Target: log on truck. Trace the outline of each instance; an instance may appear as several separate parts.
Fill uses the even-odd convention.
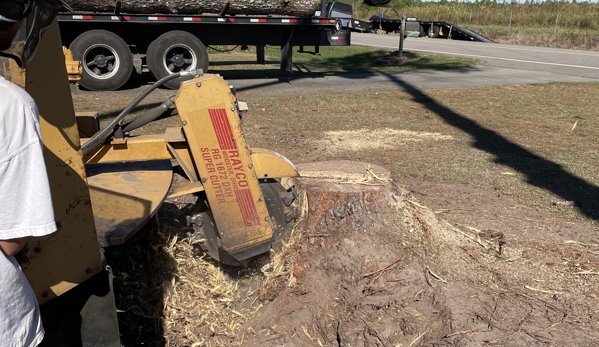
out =
[[[308,17],[313,15],[317,8],[318,4],[318,0],[284,0],[280,1],[276,0],[257,1],[241,0],[208,0],[204,1],[190,0],[159,1],[153,0],[131,1],[133,0],[111,1],[93,0],[91,1],[75,0],[70,2],[73,9],[77,11],[108,12],[116,13],[121,12],[150,14],[154,13],[173,14],[203,14],[207,13],[237,15],[235,14],[252,15],[282,15],[302,17]]]

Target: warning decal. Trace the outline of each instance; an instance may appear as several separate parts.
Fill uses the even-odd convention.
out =
[[[242,153],[238,150],[230,123],[225,109],[208,109],[209,114],[219,148],[209,147],[205,147],[201,148],[202,156],[207,173],[208,182],[204,185],[215,195],[212,201],[225,204],[237,204],[245,225],[257,227],[261,225],[254,199],[251,192],[249,180],[252,175],[247,166],[243,164]]]
[[[215,133],[221,149],[222,150],[237,149],[236,145],[233,139],[233,134],[230,123],[227,116],[225,109],[208,109],[209,114],[212,122]]]
[[[236,190],[235,194],[237,198],[239,207],[243,217],[246,226],[260,226],[260,223],[257,212],[251,193],[249,189],[245,189],[241,190]]]

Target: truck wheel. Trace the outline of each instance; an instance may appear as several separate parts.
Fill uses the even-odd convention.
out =
[[[202,69],[205,73],[208,68],[208,54],[204,45],[196,36],[184,31],[170,31],[163,34],[150,44],[146,53],[146,59],[148,67],[156,79],[160,79],[170,74],[191,69]],[[183,78],[178,78],[167,82],[163,85],[170,89],[178,89]]]
[[[69,48],[73,53],[74,59],[82,62],[83,68],[83,73],[80,85],[90,90],[94,90],[110,91],[118,89],[128,81],[131,75],[133,68],[133,58],[130,50],[125,41],[117,35],[111,32],[103,30],[92,30],[83,33],[76,38],[71,44]]]
[[[429,37],[434,38],[438,38],[439,36],[440,29],[439,26],[432,26],[429,32]]]
[[[425,35],[425,31],[422,25],[419,25],[419,33],[418,37],[424,37]]]

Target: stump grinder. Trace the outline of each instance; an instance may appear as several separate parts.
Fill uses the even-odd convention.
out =
[[[277,178],[299,175],[294,165],[280,154],[265,149],[249,148],[242,131],[240,117],[247,105],[236,100],[234,89],[219,76],[194,71],[181,73],[193,76],[182,84],[177,95],[146,115],[124,122],[124,118],[141,100],[162,83],[179,75],[168,76],[150,87],[137,98],[107,127],[100,129],[96,117],[75,117],[58,29],[55,21],[47,30],[32,62],[24,71],[9,60],[1,60],[0,71],[8,79],[25,87],[39,107],[46,163],[59,230],[51,236],[30,240],[21,257],[20,262],[40,302],[46,334],[45,346],[120,346],[110,268],[102,256],[102,248],[122,244],[135,234],[156,212],[166,198],[196,193],[198,202],[186,220],[195,232],[188,234],[189,242],[200,245],[214,260],[231,265],[243,265],[251,258],[268,252],[279,237],[289,232],[296,215],[291,205],[296,196],[294,191],[283,189]],[[171,106],[175,106],[182,127],[168,129],[164,135],[129,136],[129,132],[154,120]],[[187,182],[172,186],[173,166],[179,166]]]

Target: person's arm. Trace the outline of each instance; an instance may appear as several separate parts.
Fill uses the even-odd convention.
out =
[[[12,256],[16,254],[22,250],[26,243],[26,238],[19,238],[15,239],[5,240],[0,240],[0,250],[7,258]]]

